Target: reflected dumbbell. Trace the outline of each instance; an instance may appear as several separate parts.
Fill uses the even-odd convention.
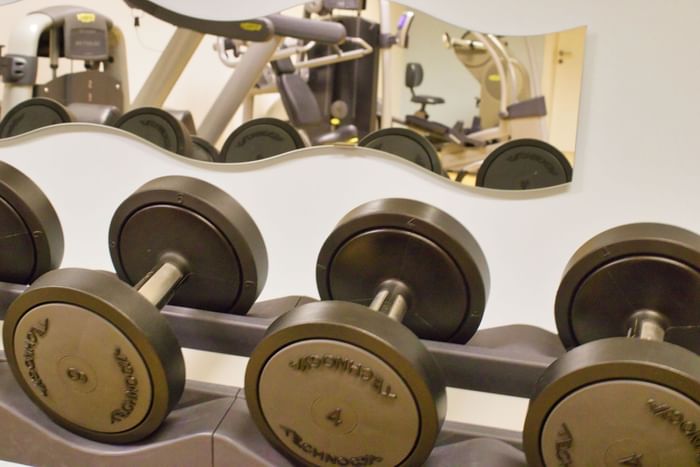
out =
[[[552,145],[545,141],[528,138],[522,138],[508,141],[492,151],[481,164],[476,177],[476,186],[495,189],[514,190],[525,190],[551,187],[571,182],[573,170],[571,164],[562,152]]]
[[[364,137],[357,145],[383,151],[395,155],[426,169],[439,175],[445,175],[437,152],[435,148],[429,140],[417,133],[411,130],[403,128],[385,128],[373,132]]]
[[[556,361],[542,375],[530,404],[524,430],[524,446],[531,466],[587,465],[604,466],[691,466],[700,464],[700,341],[700,236],[684,229],[662,224],[632,224],[607,230],[586,242],[569,261],[556,297],[556,320],[562,342],[571,350]]]
[[[132,110],[121,116],[113,125],[118,128],[136,135],[168,151],[193,159],[209,162],[220,162],[220,155],[214,146],[203,138],[196,136],[194,123],[191,114],[186,111],[170,111],[155,107],[141,107]]]
[[[0,281],[21,284],[28,284],[44,273],[59,266],[63,257],[64,241],[61,225],[53,206],[39,187],[23,173],[4,162],[0,162]]]
[[[346,214],[323,245],[317,261],[317,282],[322,301],[301,306],[275,320],[253,353],[246,370],[245,387],[247,404],[257,425],[272,444],[295,462],[312,465],[334,462],[361,465],[420,465],[428,457],[444,420],[446,403],[444,377],[436,362],[419,338],[464,343],[475,333],[482,318],[488,287],[488,271],[483,253],[471,234],[457,221],[439,209],[417,201],[401,199],[384,199],[365,204]]]
[[[221,151],[221,162],[250,162],[264,159],[305,147],[304,141],[299,132],[289,123],[275,118],[259,118],[248,121],[236,128],[226,140]]]
[[[121,114],[120,110],[115,106],[80,103],[75,103],[65,106],[54,99],[43,97],[36,97],[24,101],[11,108],[0,122],[0,138],[16,136],[40,128],[63,123],[81,122],[111,125],[118,119]]]
[[[143,439],[158,427],[180,398],[185,383],[185,367],[179,343],[159,309],[168,303],[228,313],[246,313],[259,294],[266,279],[267,257],[262,237],[255,223],[241,206],[225,192],[203,181],[186,177],[163,177],[145,184],[119,206],[111,222],[109,234],[110,253],[118,274],[80,269],[55,270],[41,276],[9,307],[3,331],[4,345],[12,372],[30,398],[58,424],[85,437],[104,442],[123,443]]]

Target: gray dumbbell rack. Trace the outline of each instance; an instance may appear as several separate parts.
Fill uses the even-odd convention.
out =
[[[177,407],[155,434],[143,442],[122,446],[108,445],[84,439],[56,425],[29,401],[14,380],[4,355],[0,351],[0,459],[32,465],[94,465],[109,466],[124,465],[213,466],[236,465],[284,466],[290,464],[265,441],[249,416],[242,389],[238,388],[188,381],[184,395]],[[530,326],[507,326],[480,331],[467,345],[423,341],[444,370],[448,386],[528,398],[540,374],[564,350],[555,334]],[[267,327],[275,317],[313,299],[293,296],[256,303],[247,316],[228,315],[167,305],[163,311],[183,347],[226,354],[248,356],[263,336]],[[468,440],[479,438],[497,439],[517,448],[521,446],[522,433],[460,423],[446,422],[435,450],[428,465],[438,465],[448,458],[459,459],[460,453],[444,451],[454,445],[456,450]],[[0,319],[4,319],[8,305],[26,288],[20,285],[0,283]],[[518,454],[511,457],[514,465],[524,465]]]

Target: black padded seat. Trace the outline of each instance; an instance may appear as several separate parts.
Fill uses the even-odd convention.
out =
[[[306,132],[313,145],[325,144],[346,141],[358,135],[355,125],[343,125],[330,132],[324,123],[324,118],[319,108],[317,100],[308,84],[295,70],[290,60],[273,62],[273,67],[277,75],[277,85],[282,102],[292,125]]]
[[[415,95],[411,97],[411,102],[420,104],[425,105],[429,105],[442,104],[446,101],[441,97],[425,95]]]

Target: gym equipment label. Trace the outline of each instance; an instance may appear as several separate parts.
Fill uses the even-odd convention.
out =
[[[136,406],[138,399],[138,381],[134,374],[134,369],[127,356],[123,354],[120,348],[115,348],[114,357],[124,377],[125,384],[126,388],[124,393],[125,397],[120,407],[112,411],[111,416],[111,423],[113,424],[122,421],[130,416]]]
[[[47,318],[35,326],[32,326],[25,336],[24,343],[24,352],[23,356],[25,365],[29,376],[34,386],[36,386],[44,397],[48,397],[48,392],[47,388],[39,374],[36,368],[35,357],[37,347],[39,343],[39,339],[44,337],[47,333],[49,328],[49,319]]]
[[[322,450],[320,450],[304,440],[300,434],[293,429],[280,425],[286,437],[303,452],[326,464],[346,466],[367,466],[382,462],[382,457],[370,454],[352,457],[337,456]]]
[[[700,427],[698,423],[687,419],[683,412],[676,410],[667,404],[651,398],[647,401],[647,405],[653,414],[658,417],[679,428],[680,432],[688,439],[695,452],[696,458],[696,464],[700,465]]]
[[[350,359],[335,355],[327,354],[321,355],[314,354],[301,357],[296,360],[290,361],[289,366],[293,369],[301,372],[305,372],[317,369],[326,369],[348,374],[368,383],[373,390],[379,395],[391,399],[396,399],[397,395],[393,393],[390,385],[385,383],[384,378],[378,375],[369,367]]]

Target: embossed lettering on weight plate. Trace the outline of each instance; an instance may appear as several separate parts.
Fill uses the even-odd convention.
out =
[[[679,431],[688,439],[695,452],[696,464],[700,465],[700,427],[697,422],[688,420],[683,412],[677,410],[665,403],[664,403],[651,398],[647,401],[647,405],[653,414],[671,424],[679,427]]]
[[[33,326],[28,330],[24,340],[24,363],[27,368],[28,374],[34,386],[36,386],[43,396],[48,397],[48,390],[37,370],[35,360],[36,350],[39,343],[39,339],[44,337],[47,333],[49,328],[49,319],[47,318],[35,326]]]
[[[124,380],[126,388],[124,393],[125,397],[120,407],[112,411],[111,416],[111,423],[113,424],[121,421],[129,417],[135,408],[138,401],[138,380],[134,375],[135,371],[127,356],[123,354],[120,348],[116,348],[114,355],[116,361],[121,371],[125,378]]]
[[[574,464],[572,458],[570,451],[569,451],[573,444],[573,438],[566,424],[564,422],[557,434],[555,442],[556,456],[560,466],[566,466]]]
[[[301,372],[305,372],[316,369],[322,369],[333,370],[342,373],[346,373],[368,383],[373,390],[381,396],[391,399],[396,399],[397,395],[392,390],[391,386],[385,383],[384,378],[376,374],[371,368],[349,359],[340,356],[328,354],[320,355],[315,354],[304,356],[294,361],[290,361],[289,366],[293,369]]]
[[[383,458],[379,456],[368,454],[357,456],[349,457],[334,455],[326,451],[321,450],[304,440],[302,436],[295,430],[282,425],[280,425],[286,437],[298,448],[305,453],[311,456],[316,460],[330,465],[353,466],[367,466],[382,462]]]
[[[629,456],[622,458],[618,460],[618,464],[628,466],[635,466],[640,467],[644,466],[642,465],[643,455],[636,453]]]

